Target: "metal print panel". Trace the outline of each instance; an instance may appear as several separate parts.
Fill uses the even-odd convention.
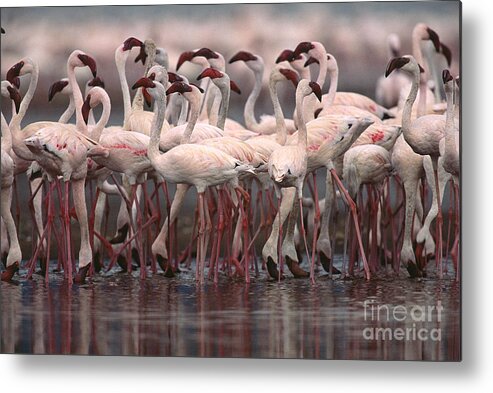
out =
[[[320,3],[1,8],[1,70],[2,115],[1,174],[1,306],[0,349],[2,353],[378,360],[460,361],[461,357],[460,181],[460,2],[352,2]]]

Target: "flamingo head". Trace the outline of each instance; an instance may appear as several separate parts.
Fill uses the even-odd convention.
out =
[[[420,66],[412,56],[406,54],[406,56],[394,58],[390,60],[386,68],[385,77],[388,77],[393,71],[397,69],[401,69],[408,72],[415,72],[416,68],[420,73],[424,73],[424,69]]]
[[[289,69],[284,68],[280,68],[279,70],[280,74],[284,76],[285,79],[292,82],[295,87],[296,88],[299,82],[298,74],[294,71]]]
[[[289,49],[284,49],[277,58],[276,60],[276,64],[277,64],[283,61],[291,62],[296,60],[300,60],[302,59],[301,55],[298,55],[295,59],[294,53],[293,51]]]
[[[249,61],[253,61],[257,60],[257,56],[247,51],[240,51],[234,55],[229,61],[229,64],[231,64],[238,61],[248,62]]]
[[[226,75],[220,71],[216,69],[210,67],[205,69],[198,75],[197,80],[200,80],[204,78],[208,77],[211,79],[215,79],[222,78]]]
[[[14,80],[20,76],[25,63],[24,61],[20,61],[14,65],[7,71],[6,78],[11,84],[14,84]]]
[[[138,39],[134,37],[130,37],[124,41],[122,49],[123,51],[127,51],[130,50],[135,47],[143,48],[144,47],[144,43]]]
[[[192,51],[185,51],[187,52],[183,52],[179,57],[176,67],[176,71],[178,71],[183,64],[188,61],[190,61],[192,60],[194,56],[194,52]]]
[[[200,56],[206,58],[207,60],[214,59],[218,59],[219,57],[219,55],[215,52],[208,48],[202,48],[198,50],[197,50],[193,53],[193,57],[197,57]]]
[[[91,109],[95,107],[102,102],[104,98],[109,99],[107,94],[103,87],[95,86],[88,93],[85,99],[81,110],[83,118],[86,124],[88,123],[88,119],[89,115]]]
[[[168,78],[170,83],[173,83],[179,81],[184,81],[184,79],[178,74],[172,72],[168,72]]]
[[[97,67],[96,62],[94,58],[84,52],[79,50],[75,50],[70,54],[68,61],[68,65],[73,68],[80,67],[89,67],[89,68],[94,78],[97,74]]]
[[[105,84],[102,78],[101,78],[97,76],[89,81],[88,81],[87,85],[91,87],[100,87],[104,89],[105,88]]]
[[[308,42],[307,41],[299,43],[293,52],[293,56],[294,58],[298,57],[301,53],[305,53],[309,54],[309,52],[313,49],[315,49],[315,45],[311,42]]]
[[[442,43],[440,43],[440,52],[445,58],[447,62],[447,65],[450,67],[452,60],[452,53],[449,47]]]
[[[67,78],[63,79],[55,82],[50,86],[48,96],[48,101],[51,102],[56,94],[59,93],[64,93],[68,92],[67,86],[69,85],[69,82]]]
[[[304,67],[306,67],[312,64],[319,64],[319,61],[315,58],[312,56],[308,58],[304,64]]]
[[[263,58],[259,56],[247,51],[239,51],[229,60],[229,64],[239,61],[243,61],[252,71],[257,72],[263,72],[264,68],[264,63]]]
[[[183,94],[187,93],[192,92],[192,88],[190,85],[180,81],[177,81],[172,83],[170,87],[167,89],[166,94],[167,96],[176,93]]]
[[[435,31],[428,27],[426,29],[428,35],[428,39],[431,40],[435,48],[436,52],[439,52],[440,50],[440,40],[438,35]]]

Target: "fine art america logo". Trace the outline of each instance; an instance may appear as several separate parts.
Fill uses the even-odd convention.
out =
[[[364,312],[364,320],[366,324],[372,325],[364,328],[362,333],[365,340],[391,341],[441,341],[441,331],[440,324],[442,317],[443,308],[441,301],[437,301],[436,305],[416,305],[410,306],[398,305],[394,306],[386,304],[378,304],[373,300],[366,300],[363,302]]]

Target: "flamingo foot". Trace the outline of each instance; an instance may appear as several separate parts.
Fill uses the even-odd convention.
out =
[[[7,267],[5,271],[1,273],[1,281],[10,282],[15,274],[19,269],[19,262],[15,262],[15,263]]]
[[[118,229],[117,234],[109,241],[111,245],[112,244],[116,244],[123,243],[127,236],[129,228],[129,224],[125,224],[125,225]]]
[[[285,278],[281,275],[280,274],[277,268],[277,264],[273,261],[273,259],[269,257],[267,260],[267,264],[266,262],[268,272],[271,278],[275,279],[276,280],[283,279]]]
[[[91,263],[89,263],[89,264],[79,269],[78,273],[75,276],[73,280],[74,283],[77,284],[84,284],[85,282],[86,277],[91,265]]]
[[[169,278],[173,278],[175,275],[172,268],[168,262],[168,259],[163,258],[161,255],[157,254],[156,258],[158,262],[159,266],[160,266],[164,273],[164,276]]]
[[[295,278],[305,278],[310,276],[310,274],[306,271],[300,267],[298,261],[292,260],[289,256],[285,256],[285,260],[288,267],[291,272]]]

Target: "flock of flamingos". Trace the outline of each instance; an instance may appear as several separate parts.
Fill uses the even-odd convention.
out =
[[[175,72],[171,72],[167,53],[150,39],[143,42],[132,36],[115,49],[115,60],[120,80],[124,106],[124,125],[108,126],[112,103],[97,72],[97,62],[90,54],[74,49],[67,61],[67,77],[50,86],[49,101],[56,94],[65,94],[70,104],[57,122],[45,121],[22,124],[36,90],[39,72],[37,61],[26,56],[10,68],[1,84],[1,97],[12,101],[12,115],[9,123],[2,112],[1,197],[3,281],[12,281],[23,262],[29,279],[36,272],[49,279],[50,272],[62,271],[67,282],[80,284],[103,269],[110,270],[117,264],[127,272],[138,269],[142,279],[161,270],[168,278],[180,273],[195,255],[195,280],[218,282],[220,274],[249,280],[263,271],[276,281],[284,278],[289,271],[294,277],[315,280],[319,265],[330,274],[369,279],[381,272],[398,272],[404,266],[411,277],[424,277],[434,258],[437,278],[446,273],[445,259],[452,258],[456,278],[459,273],[459,79],[450,74],[451,52],[429,26],[419,22],[412,31],[412,55],[401,55],[398,36],[388,36],[389,61],[376,85],[376,101],[355,92],[337,91],[339,69],[335,57],[319,42],[302,42],[277,54],[276,64],[269,72],[267,85],[275,113],[255,117],[255,105],[263,86],[264,60],[254,53],[240,51],[230,58],[228,63],[243,62],[252,72],[256,82],[244,106],[244,125],[227,117],[231,92],[241,92],[227,74],[224,55],[205,47],[181,53]],[[13,186],[16,176],[26,172],[29,183],[34,251],[24,263],[18,238]],[[186,194],[194,186],[198,196],[192,233],[187,248],[178,255],[176,229]],[[295,112],[285,117],[278,95],[278,84],[294,85]],[[134,49],[145,68],[142,79],[128,83],[125,73],[127,59]],[[120,196],[116,235],[107,238],[108,195]],[[195,84],[177,72],[186,61],[203,67]],[[344,235],[342,270],[332,265],[338,232]],[[94,77],[86,83],[84,95],[76,80],[75,69],[88,67]],[[442,201],[447,184],[450,194],[447,227],[443,220]],[[316,177],[318,171],[326,176],[324,198],[319,198]],[[80,245],[76,251],[71,236],[73,221],[80,227]],[[23,96],[19,90],[20,80],[29,74],[29,86]],[[427,40],[434,46],[432,56],[426,56],[422,48]],[[318,70],[317,80],[311,80],[310,64]],[[267,239],[259,253],[255,246],[261,238]],[[101,105],[102,113],[97,120],[92,110]],[[169,183],[176,185],[176,193],[168,192]],[[343,201],[346,214],[342,214],[339,201]],[[75,125],[69,122],[75,111]],[[323,91],[328,78],[330,88]]]

